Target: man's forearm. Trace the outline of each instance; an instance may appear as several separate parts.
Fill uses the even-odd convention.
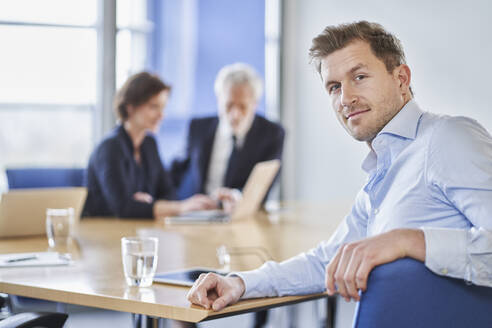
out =
[[[425,262],[426,253],[426,249],[424,232],[420,229],[399,229],[395,231],[398,231],[401,235],[401,239],[400,239],[402,246],[404,250],[404,257],[410,257],[414,259],[418,260],[422,262]]]

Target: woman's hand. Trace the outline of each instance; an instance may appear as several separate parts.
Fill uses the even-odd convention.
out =
[[[143,192],[136,192],[133,196],[133,198],[137,201],[151,204],[153,202],[153,198],[150,194]]]
[[[192,211],[214,209],[218,208],[217,202],[210,197],[202,194],[197,194],[180,202],[180,207],[179,212],[181,214]]]

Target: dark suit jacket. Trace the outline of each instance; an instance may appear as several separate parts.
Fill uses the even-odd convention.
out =
[[[133,194],[139,191],[149,193],[155,199],[175,199],[175,191],[171,178],[162,165],[154,137],[147,135],[140,146],[141,164],[137,164],[134,158],[134,150],[133,143],[123,127],[119,126],[106,137],[95,149],[90,158],[87,174],[87,180],[88,194],[84,210],[84,216],[109,216],[143,218],[153,218],[153,204],[143,203],[133,199]]]
[[[187,153],[185,159],[180,161],[174,161],[172,167],[172,172],[173,180],[177,189],[177,198],[182,199],[188,197],[196,193],[204,193],[214,140],[219,121],[218,117],[207,117],[192,120],[189,127],[187,145]],[[230,168],[232,177],[229,181],[225,181],[224,186],[231,188],[236,188],[242,190],[255,164],[259,162],[274,159],[280,159],[282,154],[284,137],[285,133],[283,128],[279,125],[255,114],[255,116],[250,129],[246,135],[238,156],[237,166]]]

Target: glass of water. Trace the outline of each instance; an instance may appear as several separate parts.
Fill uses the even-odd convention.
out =
[[[46,211],[46,231],[48,239],[49,246],[53,248],[62,246],[67,246],[72,236],[72,232],[74,223],[74,208],[66,208],[56,209],[48,208]]]
[[[147,287],[151,286],[156,269],[158,256],[157,257],[158,243],[158,239],[153,237],[122,237],[121,242],[122,258],[124,273],[126,281],[129,286]]]

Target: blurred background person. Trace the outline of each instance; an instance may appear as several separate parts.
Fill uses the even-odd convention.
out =
[[[158,130],[170,92],[170,86],[161,81],[159,77],[145,72],[132,75],[116,94],[114,107],[120,123],[110,134],[103,139],[93,152],[89,161],[87,176],[88,195],[84,210],[84,216],[108,216],[142,218],[155,218],[184,213],[189,211],[216,208],[216,202],[204,195],[195,195],[181,201],[176,200],[174,187],[170,176],[164,167],[159,156],[156,140],[153,135]]]
[[[191,120],[188,131],[186,155],[184,159],[174,161],[172,167],[173,180],[177,188],[178,198],[183,199],[197,193],[204,193],[225,200],[224,204],[233,204],[240,196],[239,192],[244,186],[254,166],[259,162],[281,158],[285,133],[283,128],[278,124],[270,121],[256,114],[256,110],[263,91],[263,82],[253,67],[243,63],[236,63],[222,68],[217,75],[214,87],[217,100],[218,115],[209,117],[197,118]]]

